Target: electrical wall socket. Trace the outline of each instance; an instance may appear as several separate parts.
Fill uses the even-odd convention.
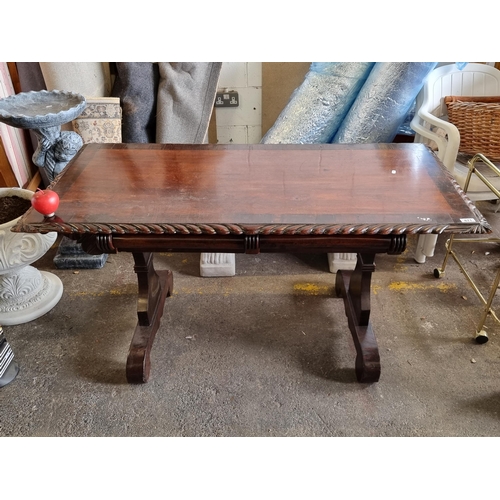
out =
[[[215,103],[215,107],[239,107],[239,96],[237,91],[223,91],[216,93]]]

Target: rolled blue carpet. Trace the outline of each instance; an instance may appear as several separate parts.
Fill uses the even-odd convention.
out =
[[[380,62],[375,65],[333,138],[332,143],[369,143],[392,142],[424,83],[428,75],[436,66],[437,62]]]
[[[313,62],[301,85],[293,92],[288,103],[278,117],[276,121],[262,139],[260,143],[279,144],[296,144],[329,143],[338,129],[375,64],[371,62]]]

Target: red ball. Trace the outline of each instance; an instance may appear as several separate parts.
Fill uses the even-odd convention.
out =
[[[59,197],[57,193],[51,190],[42,190],[38,189],[33,195],[31,202],[34,209],[45,216],[53,216],[59,205]]]

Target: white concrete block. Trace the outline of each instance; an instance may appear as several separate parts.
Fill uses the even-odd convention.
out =
[[[248,129],[248,144],[259,144],[262,138],[262,127],[260,126],[249,126]]]
[[[331,273],[335,273],[339,270],[352,270],[355,268],[357,261],[357,253],[328,253],[328,259],[330,271]]]
[[[262,87],[262,62],[247,62],[248,84],[249,87],[255,86],[254,87]]]
[[[218,88],[225,88],[232,89],[235,87],[245,87],[248,85],[247,70],[247,62],[223,62],[220,75],[219,77]]]
[[[217,144],[248,144],[248,126],[217,126]]]
[[[235,254],[227,253],[201,253],[200,258],[200,275],[203,277],[212,277],[235,276]]]

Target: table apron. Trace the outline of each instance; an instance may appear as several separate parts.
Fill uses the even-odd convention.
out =
[[[406,249],[406,235],[285,235],[281,234],[255,235],[187,235],[177,234],[173,235],[159,234],[135,235],[87,235],[78,238],[87,253],[92,254],[126,252],[204,252],[257,254],[261,252],[266,253],[330,253],[334,252],[345,253],[379,253],[400,254]]]

